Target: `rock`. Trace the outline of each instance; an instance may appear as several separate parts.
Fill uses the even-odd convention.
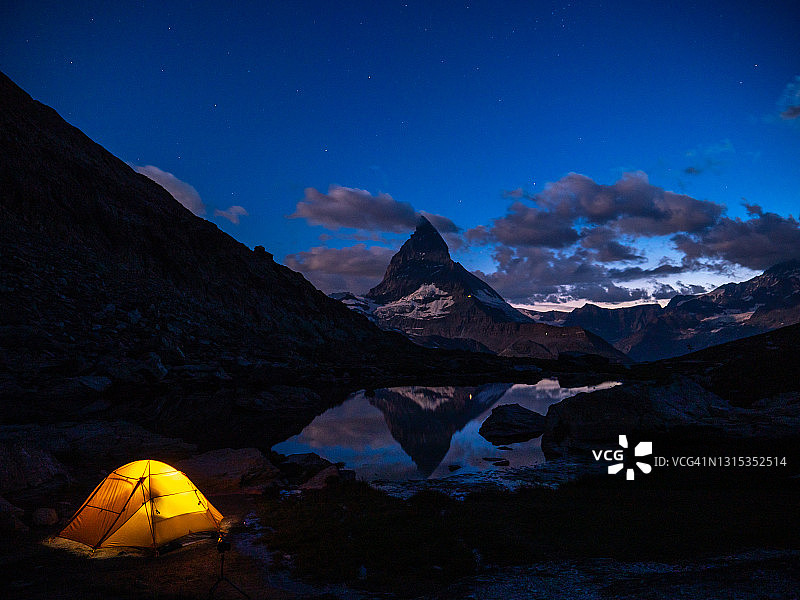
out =
[[[356,481],[357,477],[356,472],[350,469],[342,469],[338,469],[340,480],[345,481]]]
[[[1,503],[0,504],[0,531],[10,532],[14,531],[23,532],[30,530],[19,518],[23,511],[9,504],[14,510],[3,510]]]
[[[33,514],[32,519],[34,525],[40,527],[52,526],[59,522],[59,518],[56,510],[52,508],[43,507],[35,510]]]
[[[56,511],[58,514],[59,520],[63,519],[67,519],[71,517],[76,511],[77,507],[70,502],[65,501],[61,501],[56,503]]]
[[[5,513],[16,517],[20,517],[24,513],[23,509],[17,507],[9,502],[4,498],[0,495],[0,513]]]
[[[284,473],[290,483],[297,485],[307,482],[320,472],[334,465],[329,461],[314,453],[304,453],[300,454],[290,454],[279,466],[280,470]]]
[[[0,427],[0,490],[17,490],[50,487],[77,479],[90,478],[88,483],[95,484],[113,469],[137,459],[152,458],[172,464],[195,453],[196,447],[181,440],[158,435],[136,425],[122,421],[91,421],[80,423],[71,422],[43,425],[20,425]]]
[[[164,366],[160,356],[153,352],[149,352],[146,360],[143,364],[143,370],[149,373],[157,379],[161,379],[168,374],[168,369]]]
[[[676,444],[687,442],[702,444],[711,443],[732,443],[789,440],[797,438],[800,427],[800,402],[790,403],[783,399],[774,406],[766,401],[752,408],[737,408],[688,378],[674,377],[666,384],[641,383],[627,384],[589,393],[582,393],[550,406],[547,416],[547,429],[542,440],[542,448],[546,456],[553,457],[575,451],[587,453],[591,450],[617,443],[618,436],[623,434],[651,440],[660,439],[665,443]]]
[[[102,392],[106,390],[111,386],[112,382],[110,378],[103,376],[93,376],[83,376],[76,378],[80,383],[90,389],[97,392]]]
[[[222,494],[259,493],[281,474],[257,448],[232,449],[227,448],[212,451],[178,462],[174,466],[185,473],[194,484],[205,494]]]
[[[324,489],[329,483],[331,479],[339,479],[339,469],[334,465],[327,467],[320,471],[310,479],[301,485],[299,489],[306,490],[315,490]]]
[[[12,491],[18,491],[53,484],[64,484],[70,479],[63,465],[48,452],[30,442],[21,440],[9,441],[0,441],[0,493]]]
[[[547,420],[545,416],[525,408],[517,404],[508,404],[495,407],[490,415],[481,426],[479,430],[480,435],[495,445],[517,442],[523,442],[540,436],[546,430]]]

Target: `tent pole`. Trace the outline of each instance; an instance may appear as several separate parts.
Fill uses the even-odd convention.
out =
[[[153,549],[157,556],[158,552],[156,544],[154,515],[155,509],[153,503],[153,497],[148,486],[149,501],[145,494],[144,485],[142,489],[143,502],[146,514],[147,514],[147,504],[150,503],[150,511],[148,523],[151,530],[151,534],[153,542]],[[147,464],[148,476],[148,482],[151,483],[150,464],[149,459]]]
[[[76,512],[72,515],[64,529],[68,528],[72,522],[90,502],[94,497],[103,484],[106,480],[108,476],[98,484],[90,495],[84,502]],[[114,473],[112,470],[112,474]]]
[[[107,538],[110,532],[125,510],[136,490],[141,484],[144,479],[144,470],[142,475],[137,481],[137,482],[116,518],[109,527],[105,534],[101,538],[98,542],[96,547],[100,547],[100,546]],[[148,468],[149,466],[149,460],[148,462]]]
[[[111,524],[105,533],[100,539],[95,547],[95,548],[99,548],[106,539],[116,523],[119,519],[125,510],[132,497],[138,488],[141,484],[144,477],[141,477],[137,482],[128,498],[125,503],[121,508],[120,512]]]

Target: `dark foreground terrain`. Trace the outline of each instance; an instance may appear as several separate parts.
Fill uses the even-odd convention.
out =
[[[528,489],[513,493],[474,493],[459,501],[436,492],[422,492],[407,500],[390,497],[359,482],[330,483],[325,489],[272,497],[239,495],[210,497],[225,514],[233,550],[226,555],[226,574],[253,598],[354,598],[358,597],[487,598],[796,598],[800,583],[800,514],[797,510],[800,482],[797,478],[732,476],[703,483],[700,479],[654,474],[636,483],[605,476],[585,478],[556,490]],[[49,539],[53,529],[13,533],[2,538],[0,561],[6,587],[14,598],[205,598],[218,573],[219,556],[210,537],[155,557],[133,551],[88,551],[73,543]],[[224,585],[217,597],[235,598],[234,590]]]

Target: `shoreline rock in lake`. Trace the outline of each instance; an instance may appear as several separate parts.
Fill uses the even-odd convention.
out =
[[[508,443],[523,442],[538,437],[543,434],[547,427],[547,417],[514,403],[495,407],[489,417],[484,421],[479,430],[479,434],[488,441],[497,446]]]

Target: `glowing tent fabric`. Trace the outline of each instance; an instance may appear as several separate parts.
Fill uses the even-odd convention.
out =
[[[95,548],[120,546],[157,548],[172,540],[194,532],[219,530],[222,516],[183,473],[164,463],[152,460],[140,460],[125,465],[112,472],[99,484],[59,535]]]

